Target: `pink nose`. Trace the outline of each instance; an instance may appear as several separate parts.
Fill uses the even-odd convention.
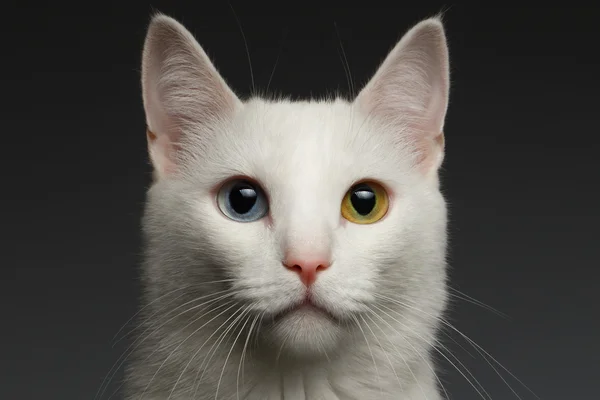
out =
[[[288,257],[283,261],[283,265],[287,268],[297,273],[302,281],[307,287],[311,285],[316,281],[317,273],[328,268],[330,264],[325,258],[304,258]]]

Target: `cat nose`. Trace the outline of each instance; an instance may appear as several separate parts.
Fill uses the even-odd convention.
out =
[[[317,273],[326,269],[330,266],[330,262],[324,257],[303,258],[297,257],[288,257],[283,261],[283,265],[290,270],[298,273],[301,281],[308,287],[316,281]]]

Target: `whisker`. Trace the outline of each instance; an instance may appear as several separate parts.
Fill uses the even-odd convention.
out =
[[[375,334],[369,325],[369,323],[368,325],[361,314],[360,316],[361,318],[367,327],[370,331],[382,350],[384,355],[388,361],[393,372],[400,386],[400,390],[404,391],[403,390],[403,386],[398,376],[394,366],[387,352],[384,348],[379,340],[379,338]],[[369,317],[375,326],[379,328],[381,331],[381,328]]]
[[[188,340],[203,328],[215,319],[229,310],[235,306],[234,304],[221,312],[215,316],[195,330],[176,346],[167,357],[163,361],[146,386],[140,397],[141,400],[154,379],[166,363],[179,348]]]
[[[231,9],[233,14],[241,33],[243,40],[248,60],[251,78],[252,90],[253,94],[254,94],[256,90],[255,88],[255,84],[252,65],[251,60],[248,44],[240,21],[231,3],[228,0],[228,3]]]
[[[339,32],[336,21],[334,25],[341,51],[341,60],[343,65],[347,80],[351,98],[355,98],[355,92],[354,85],[351,72],[348,61]]]
[[[243,375],[245,356],[249,340],[252,334],[255,325],[261,315],[257,314],[254,319],[249,329],[247,337],[243,348],[237,373],[236,382],[236,392],[237,400],[240,400],[239,394],[239,390],[240,370],[242,373],[242,382],[245,380]]]
[[[142,307],[120,327],[120,329],[116,332],[111,341],[114,341],[118,336],[121,331],[137,316],[153,304],[174,293],[183,290],[187,290],[196,286],[204,285],[208,284],[228,282],[234,281],[234,279],[225,279],[221,280],[207,282],[202,282],[201,284],[189,285],[182,286],[168,292],[162,295],[151,301]],[[176,299],[181,297],[179,295]],[[114,342],[113,346],[116,344]]]
[[[370,345],[365,333],[356,316],[352,316],[352,318],[360,330],[364,338],[371,356],[375,370],[376,371],[379,388],[381,394],[383,394],[383,392],[381,382],[381,377],[375,360],[374,353],[373,353]]]
[[[141,308],[121,326],[112,339],[111,342],[115,340],[123,329],[137,316],[147,308],[153,304],[159,301],[173,293],[178,291],[190,289],[188,286],[182,286],[184,287],[177,288],[162,295],[158,297]],[[117,343],[115,342],[113,346]]]
[[[215,396],[215,400],[219,399],[218,398],[218,394],[222,380],[223,375],[227,365],[229,359],[237,341],[243,332],[244,329],[251,317],[246,313],[247,316],[238,333],[235,338],[227,355],[224,362],[217,385]],[[248,306],[245,311],[249,311],[252,306]],[[239,372],[239,367],[238,370]]]
[[[325,357],[325,358],[329,364],[331,364],[331,360],[326,349],[326,347],[322,338],[319,338],[319,341],[321,346],[321,350],[322,350]]]
[[[215,334],[232,318],[243,308],[240,307],[235,311],[216,329],[213,332],[205,341],[194,353],[188,362],[184,367],[178,378],[175,383],[167,399],[168,400],[171,398],[178,384],[185,373],[185,372],[189,367],[198,354],[202,349]],[[213,318],[202,326],[201,328],[205,326],[209,323],[216,318]],[[237,304],[232,305],[228,310],[239,304],[235,303]]]
[[[174,319],[197,308],[213,303],[236,294],[238,292],[233,292],[221,296],[215,299],[209,300],[201,304],[189,308],[164,322],[157,328],[155,330],[144,336],[145,333],[153,327],[151,326],[147,327],[134,342],[133,341],[115,362],[105,377],[96,395],[95,399],[100,398],[104,395],[105,391],[117,372],[129,357],[141,344],[155,333],[162,327]],[[210,314],[210,310],[209,312],[204,315]]]
[[[283,339],[277,354],[276,358],[276,362],[278,363],[284,347],[287,341],[291,336],[292,335],[291,331],[288,331]]]
[[[449,290],[456,293],[450,293],[448,294],[456,298],[470,303],[481,307],[489,311],[490,311],[499,316],[506,319],[511,320],[510,316],[481,301],[474,298],[462,292],[455,288],[449,287]]]
[[[431,344],[428,340],[424,338],[405,324],[404,324],[383,310],[378,306],[374,305],[380,312],[386,315],[391,319],[402,326],[404,328],[409,330],[423,341],[428,344],[447,360],[467,381],[480,396],[484,400],[487,398],[482,394],[485,393],[487,397],[491,399],[490,395],[472,373],[455,357],[450,353],[465,370],[469,374],[473,380],[479,387],[475,386],[471,379],[466,376],[460,368],[453,362],[442,352],[435,346]],[[395,312],[394,310],[388,307],[382,306],[391,311]],[[432,339],[439,345],[440,345],[439,341]]]
[[[388,300],[393,300],[398,304],[405,307],[410,308],[436,319],[449,328],[457,333],[470,344],[497,374],[513,393],[516,397],[520,399],[520,397],[504,378],[492,365],[484,355],[484,354],[500,367],[534,396],[538,399],[540,398],[526,385],[509,370],[501,363],[497,360],[483,348],[469,337],[455,327],[449,322],[443,318],[434,316],[413,306],[412,307],[397,300],[390,298]]]
[[[219,335],[211,347],[208,351],[203,361],[200,365],[192,386],[193,387],[195,386],[194,394],[193,397],[194,397],[202,382],[203,377],[210,362],[216,353],[219,347],[228,334],[245,315],[246,312],[249,311],[250,305],[245,308],[241,307],[235,313],[240,312],[224,331]],[[200,376],[196,386],[196,381],[198,377],[198,373],[202,370],[202,374]],[[220,329],[225,323],[218,328]],[[210,338],[205,342],[206,344]]]
[[[287,38],[288,30],[286,29],[281,40],[280,47],[278,51],[278,52],[275,63],[272,70],[266,87],[266,93],[268,94],[269,89],[277,66],[283,49],[286,38]]]
[[[383,330],[381,330],[384,335],[388,339],[404,363],[408,369],[408,370],[419,387],[426,400],[428,400],[428,399],[422,386],[406,360],[402,355],[401,353],[385,333]],[[400,334],[400,335],[405,341],[407,343],[413,348],[418,355],[420,353],[412,345],[404,336]],[[399,334],[400,333],[395,330],[393,331],[395,331]]]
[[[491,367],[517,398],[521,399],[521,398],[512,387],[499,372],[492,365],[488,359],[484,354],[488,356],[492,361],[506,372],[539,400],[539,397],[526,385],[509,370],[492,356],[488,352],[466,335],[459,330],[446,320],[444,318],[433,315],[396,299],[378,294],[376,296],[393,302],[401,306],[411,309],[435,319],[457,333],[472,346],[485,361]]]
[[[162,307],[155,311],[150,315],[145,318],[139,325],[129,331],[118,339],[113,345],[115,345],[138,329],[143,326],[155,316],[181,297],[185,296],[185,293],[183,293],[168,302]],[[201,296],[180,305],[164,315],[166,316],[176,310],[194,302],[214,296],[217,296],[223,293],[229,292],[234,289],[226,289],[221,291],[220,291]],[[188,289],[193,286],[187,286],[182,289]],[[219,282],[218,280],[214,282]]]
[[[402,335],[390,324],[378,314],[369,308],[368,311],[379,318],[385,323],[394,331],[400,336],[404,338],[406,342],[410,345],[419,357],[424,361],[435,377],[444,392],[446,399],[449,399],[449,396],[443,384],[439,378],[438,375],[431,366],[430,364],[416,348]],[[368,315],[367,316],[372,322],[384,335],[396,350],[407,365],[408,365],[394,344],[385,333],[381,327]],[[422,386],[421,389],[423,391]]]
[[[179,332],[184,330],[195,323],[211,313],[234,302],[235,301],[228,301],[204,313],[203,313],[207,308],[202,309],[201,311],[195,314],[191,321],[177,330],[171,334],[171,337],[175,336]],[[162,327],[159,327],[144,337],[144,339],[138,343],[136,347],[129,352],[125,358],[121,362],[119,366],[113,373],[113,376],[111,376],[111,381],[116,373],[128,358],[142,343],[145,340],[150,337]],[[156,346],[152,352],[151,352],[145,357],[144,362],[148,361],[156,352],[166,347],[164,346]],[[124,384],[123,382],[118,389]],[[110,400],[111,396],[106,400]],[[126,352],[122,355],[124,355],[128,352]]]
[[[124,382],[123,382],[115,389],[107,399],[108,400],[110,400],[117,394],[124,384]]]
[[[264,317],[266,313],[267,312],[263,312],[258,323],[257,332],[258,332],[261,330]],[[254,342],[254,347],[257,347],[258,345],[259,336],[257,335],[255,335]]]

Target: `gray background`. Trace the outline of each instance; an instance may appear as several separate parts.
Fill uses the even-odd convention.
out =
[[[596,399],[600,367],[599,251],[598,132],[598,26],[593,8],[473,8],[436,4],[413,7],[363,5],[326,8],[324,2],[257,6],[233,2],[248,41],[257,87],[264,91],[279,53],[270,91],[306,97],[347,88],[334,21],[344,46],[355,84],[363,85],[394,43],[410,25],[445,8],[451,54],[453,87],[446,132],[447,153],[442,182],[451,210],[451,286],[510,315],[507,319],[465,301],[456,301],[449,315],[454,325],[478,343],[543,399]],[[1,225],[4,237],[0,259],[2,267],[1,316],[0,399],[92,399],[109,369],[128,344],[126,340],[111,348],[112,337],[136,310],[138,293],[139,219],[150,174],[146,153],[144,119],[139,86],[140,51],[152,8],[149,3],[114,3],[50,4],[46,7],[4,6],[2,29],[2,168]],[[152,6],[181,20],[192,30],[236,92],[250,93],[250,76],[242,37],[230,7],[223,1],[206,8],[201,2],[157,3]],[[456,334],[448,338],[443,340],[495,399],[518,399],[484,359]],[[458,372],[442,360],[444,382],[453,399],[477,399],[478,395]],[[506,372],[495,367],[524,400],[536,398]],[[123,374],[118,373],[108,392],[116,389]]]

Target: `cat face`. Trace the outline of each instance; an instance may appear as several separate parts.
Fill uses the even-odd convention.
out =
[[[159,16],[152,21],[145,48],[143,71],[144,102],[149,130],[149,149],[157,177],[149,192],[144,227],[148,246],[146,272],[149,292],[156,298],[180,287],[189,287],[188,298],[223,295],[214,305],[232,305],[226,316],[237,311],[241,321],[255,321],[257,336],[295,354],[332,351],[349,338],[362,322],[367,324],[388,309],[408,316],[411,307],[421,310],[420,316],[409,321],[415,331],[431,323],[444,306],[444,271],[446,211],[438,186],[437,171],[443,156],[442,128],[447,104],[447,57],[442,25],[436,20],[425,21],[409,32],[390,54],[373,78],[352,103],[343,100],[300,102],[252,100],[243,103],[228,88],[190,33],[169,17]]]

